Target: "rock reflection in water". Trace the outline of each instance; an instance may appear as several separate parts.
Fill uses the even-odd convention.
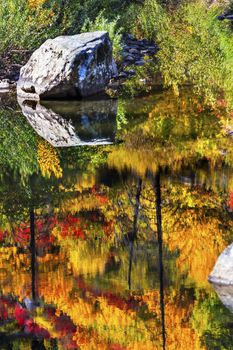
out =
[[[228,308],[232,313],[233,311],[233,285],[223,285],[213,284],[214,289],[216,292],[219,298],[226,308]]]
[[[43,105],[35,101],[19,100],[18,101],[25,117],[37,133],[55,147],[68,147],[82,145],[104,145],[113,143],[115,138],[116,127],[117,101],[108,99],[92,101],[71,101],[67,102],[61,101],[45,102]]]

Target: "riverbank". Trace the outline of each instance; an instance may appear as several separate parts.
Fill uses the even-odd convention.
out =
[[[124,94],[125,85],[130,84],[134,85],[132,80],[132,84],[127,81],[133,78],[135,79],[141,68],[142,70],[150,65],[156,65],[156,54],[159,50],[158,46],[152,41],[144,39],[138,40],[131,34],[126,34],[122,36],[121,45],[122,50],[118,53],[117,66],[117,74],[114,74],[114,77],[106,87],[107,94],[115,97],[123,92]],[[15,88],[20,75],[20,70],[29,59],[32,53],[30,51],[20,50],[12,50],[1,59],[0,80],[0,90],[12,89]],[[147,78],[148,79],[141,79],[141,85],[145,85],[148,88],[153,82]],[[16,54],[18,60],[21,64],[11,62],[16,58]],[[71,36],[67,36],[67,46],[71,39]],[[59,64],[54,57],[54,62],[50,64]],[[45,69],[41,65],[41,70]]]
[[[104,1],[102,5],[97,5],[93,14],[93,4],[88,4],[85,10],[81,7],[76,9],[76,17],[74,16],[73,7],[64,9],[64,14],[60,17],[61,9],[57,8],[56,13],[53,6],[44,1],[42,7],[36,4],[28,6],[23,1],[24,10],[23,15],[18,13],[18,8],[11,9],[10,5],[13,0],[7,0],[6,11],[12,11],[9,22],[4,21],[0,26],[0,37],[1,41],[0,50],[2,58],[1,60],[0,79],[5,78],[15,82],[19,74],[20,67],[26,63],[30,54],[48,38],[53,38],[62,34],[71,34],[83,32],[85,28],[89,31],[102,30],[108,31],[113,44],[114,57],[118,64],[119,75],[111,86],[110,93],[113,97],[118,93],[116,87],[122,85],[125,94],[131,96],[138,95],[157,83],[156,79],[160,80],[165,88],[172,87],[178,95],[180,86],[191,84],[195,86],[198,93],[204,94],[210,102],[224,97],[233,106],[233,67],[232,63],[233,37],[231,24],[226,21],[218,21],[217,17],[222,13],[226,13],[226,5],[215,2],[210,6],[207,2],[198,0],[174,6],[167,6],[154,0],[146,0],[142,3],[131,3],[128,7],[123,4],[118,6],[118,0],[110,9],[109,1]],[[9,23],[18,31],[17,40],[13,35],[10,39],[5,34],[11,32]],[[124,37],[121,33],[132,33],[134,43],[128,35],[129,44],[124,42]],[[85,13],[86,20],[77,23],[77,15]],[[65,23],[65,18],[70,20]],[[21,17],[25,18],[23,23]]]

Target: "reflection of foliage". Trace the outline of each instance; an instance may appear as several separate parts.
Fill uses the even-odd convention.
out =
[[[52,172],[50,178],[34,174],[25,185],[21,184],[17,169],[19,163],[15,163],[15,178],[10,173],[1,177],[1,212],[5,213],[1,224],[0,237],[0,295],[11,296],[22,304],[25,297],[31,298],[30,252],[25,247],[29,242],[28,210],[33,203],[36,216],[36,256],[39,276],[36,282],[37,290],[42,306],[32,312],[33,324],[47,330],[56,340],[59,348],[71,343],[74,348],[99,350],[107,349],[148,350],[157,348],[161,343],[161,312],[160,307],[158,251],[156,230],[155,195],[152,184],[154,180],[153,172],[161,170],[162,212],[164,249],[165,323],[168,349],[176,348],[205,349],[220,345],[219,329],[228,326],[229,318],[213,300],[206,283],[207,277],[218,254],[227,243],[232,231],[232,222],[223,207],[228,205],[229,181],[232,177],[231,168],[222,167],[227,156],[231,165],[232,139],[223,136],[215,111],[204,105],[191,94],[180,95],[179,101],[168,91],[164,94],[141,100],[143,107],[139,112],[135,101],[136,114],[131,113],[125,102],[128,124],[119,131],[126,143],[120,145],[101,147],[82,147],[62,149],[55,153],[45,150],[43,162],[54,156],[57,164],[64,170],[61,178],[57,179]],[[138,173],[142,178],[137,238],[132,259],[131,282],[132,293],[128,291],[129,260],[137,190]],[[147,112],[152,99],[154,99],[149,117],[145,120],[140,111]],[[13,228],[21,240],[13,235],[9,240],[6,233]],[[226,345],[230,337],[230,328],[223,332]],[[38,233],[47,233],[45,244],[39,239]],[[107,159],[114,169],[102,168]],[[198,293],[201,287],[207,291]],[[225,113],[223,108],[216,113]],[[207,181],[208,176],[215,179]]]
[[[229,196],[228,205],[230,210],[233,211],[233,192],[230,192]]]
[[[203,290],[199,297],[195,303],[192,318],[192,323],[193,327],[201,339],[202,343],[206,344],[207,349],[226,350],[224,349],[231,350],[233,349],[232,319],[232,315],[229,310],[224,307],[219,300],[216,295],[207,295]]]
[[[50,177],[52,173],[56,178],[58,178],[62,177],[62,169],[60,165],[60,159],[59,161],[57,150],[47,142],[41,139],[38,144],[38,151],[37,149],[38,157],[38,161],[42,175]]]
[[[231,221],[227,214],[222,210],[222,201],[218,194],[210,192],[204,192],[197,188],[193,188],[183,185],[169,185],[164,192],[164,196],[166,200],[163,211],[164,227],[164,240],[171,251],[178,250],[179,256],[176,263],[181,272],[187,271],[189,277],[200,285],[198,286],[206,285],[208,276],[218,256],[227,244],[227,240],[231,232]],[[203,253],[208,251],[208,255]]]
[[[129,96],[131,97],[136,96],[150,92],[152,89],[153,85],[157,78],[158,69],[156,63],[155,58],[151,63],[151,58],[150,60],[149,56],[147,61],[145,56],[145,64],[142,66],[134,66],[129,68],[133,68],[135,72],[135,74],[132,78],[125,81],[122,85],[121,90],[121,94],[124,96]],[[126,71],[128,70],[127,68]]]
[[[189,295],[189,289],[188,289],[181,295],[174,290],[170,294],[166,292],[164,301],[165,305],[165,318],[166,340],[166,349],[170,350],[175,349],[188,349],[197,350],[206,349],[204,345],[201,344],[200,338],[193,328],[190,320],[193,310],[193,304],[192,295]],[[150,291],[144,293],[141,298],[147,305],[149,311],[155,315],[159,315],[161,312],[160,305],[158,302],[159,296],[158,291]],[[152,332],[154,326],[152,322],[151,328]]]
[[[82,170],[82,173],[88,172],[89,174],[97,168],[104,164],[106,161],[108,149],[109,148],[101,146],[97,147],[95,146],[91,147],[87,146],[80,147],[76,147],[65,149],[61,149],[60,152],[61,163],[63,170],[68,169],[70,174],[73,169],[75,176],[78,171]]]
[[[122,170],[127,167],[137,172],[142,176],[149,170],[155,173],[159,166],[164,167],[170,167],[173,171],[177,171],[182,167],[187,166],[203,159],[207,159],[212,167],[225,163],[232,166],[233,155],[232,138],[226,136],[217,115],[225,116],[227,112],[224,108],[220,107],[211,108],[189,91],[183,90],[178,98],[170,91],[155,95],[154,107],[149,114],[149,118],[145,121],[134,125],[130,124],[131,128],[128,127],[122,131],[120,136],[124,139],[125,143],[112,148],[112,152],[108,156],[109,165]]]
[[[120,130],[128,123],[125,113],[124,101],[120,100],[118,104],[117,117],[117,130]]]
[[[15,173],[19,173],[23,178],[31,174],[37,170],[36,151],[36,138],[31,128],[26,121],[20,114],[10,112],[5,109],[0,111],[0,127],[1,131],[0,136],[0,165],[2,173],[4,169],[12,170]]]

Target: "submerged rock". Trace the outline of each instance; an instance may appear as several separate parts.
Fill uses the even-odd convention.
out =
[[[62,98],[69,97],[84,97],[99,93],[104,90],[111,78],[117,74],[117,69],[112,56],[112,45],[107,32],[101,31],[96,32],[86,33],[70,36],[61,36],[54,39],[49,39],[38,49],[34,52],[25,66],[21,68],[19,80],[17,86],[17,94],[25,98],[36,99]]]
[[[117,100],[109,100],[111,99],[92,101],[68,101],[70,102],[60,101],[52,102],[46,101],[44,106],[37,101],[24,101],[20,99],[18,101],[21,107],[23,113],[27,120],[37,133],[39,135],[55,147],[66,147],[86,145],[97,145],[112,144],[115,138],[116,128]]]
[[[223,285],[233,285],[233,243],[227,247],[221,254],[218,258],[218,259],[209,277],[209,281],[216,284]]]

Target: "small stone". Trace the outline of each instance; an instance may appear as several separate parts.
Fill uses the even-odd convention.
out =
[[[136,41],[129,41],[128,40],[127,45],[134,46],[132,45],[136,46],[140,46],[141,47],[145,45],[139,41],[135,40]]]
[[[233,19],[233,15],[225,15],[224,19],[226,19],[232,21]]]
[[[152,51],[156,50],[156,46],[154,45],[152,46],[148,46],[147,49],[150,50],[154,50]]]
[[[131,69],[127,71],[128,74],[132,76],[136,74],[135,70]]]
[[[221,21],[223,21],[225,18],[225,14],[220,14],[222,15],[217,16],[217,19]]]
[[[127,34],[126,36],[126,40],[135,40],[134,36],[131,34]]]
[[[140,41],[137,41],[137,44],[140,46],[142,46],[145,47],[149,45],[142,40],[138,40]]]
[[[145,61],[146,63],[153,62],[153,59],[145,59]]]
[[[143,66],[145,62],[142,60],[138,61],[137,62],[136,60],[135,65],[139,66]]]
[[[129,49],[129,52],[132,54],[137,54],[140,52],[136,49],[134,48],[130,48],[132,49]]]
[[[140,79],[139,81],[144,84],[146,84],[146,79]]]
[[[129,75],[125,72],[121,72],[118,77],[121,78],[127,78],[128,76]]]
[[[135,61],[134,57],[133,57],[129,55],[125,58],[125,61],[132,62],[134,62]]]
[[[141,50],[141,54],[144,55],[146,55],[150,52],[147,50]]]
[[[146,39],[142,39],[141,42],[142,43],[145,45],[151,45],[151,42]]]
[[[129,45],[124,45],[123,47],[123,51],[127,51],[128,52],[131,48],[131,46]]]
[[[123,50],[121,54],[122,57],[125,58],[129,55],[129,52],[125,50]]]
[[[133,63],[125,61],[122,63],[122,67],[124,68],[129,66]]]

